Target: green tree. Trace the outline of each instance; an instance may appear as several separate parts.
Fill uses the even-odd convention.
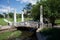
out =
[[[35,4],[37,5],[33,5],[31,12],[32,10],[32,13],[31,14],[34,20],[39,20],[40,16],[40,3]]]
[[[40,16],[40,11],[39,8],[40,10],[40,5],[44,6],[43,7],[43,16],[48,19],[50,19],[48,20],[52,23],[52,27],[54,25],[56,18],[60,17],[60,0],[45,0],[47,1],[43,1],[36,3],[37,4],[33,6],[31,12],[32,10],[32,16],[34,20],[39,20]]]
[[[31,10],[32,6],[31,2],[30,4],[29,2],[25,7],[26,10]]]
[[[1,14],[0,13],[0,18],[4,18],[5,17]]]
[[[60,0],[45,0],[47,1],[43,2],[42,3],[44,7],[44,16],[49,18],[49,19],[52,24],[52,26],[54,26],[56,18],[58,18],[60,15],[60,11],[59,13],[60,9]]]
[[[9,15],[10,18],[13,18],[14,17],[14,13],[10,12]]]
[[[29,3],[24,7],[23,12],[25,8],[26,12],[24,15],[26,17],[31,17],[31,13],[32,5],[33,4]]]

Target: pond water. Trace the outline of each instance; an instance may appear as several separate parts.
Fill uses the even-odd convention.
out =
[[[35,32],[33,32],[23,31],[19,37],[15,38],[11,37],[13,38],[6,39],[9,40],[36,40],[36,37]]]

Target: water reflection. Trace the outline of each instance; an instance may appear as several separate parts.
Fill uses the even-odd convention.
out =
[[[21,35],[19,37],[15,38],[16,37],[8,38],[8,40],[36,40],[36,37],[34,32],[22,31]]]

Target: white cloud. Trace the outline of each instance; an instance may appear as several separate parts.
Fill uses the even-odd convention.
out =
[[[33,4],[36,4],[37,0],[31,0],[29,1]]]
[[[14,8],[11,8],[9,5],[8,7],[3,5],[0,5],[0,12],[8,12],[8,9],[10,13],[11,10],[14,10]]]
[[[9,10],[5,9],[0,9],[0,12],[7,12]]]
[[[17,0],[15,1],[20,1],[22,3],[27,3],[28,2],[29,3],[36,4],[37,0]]]

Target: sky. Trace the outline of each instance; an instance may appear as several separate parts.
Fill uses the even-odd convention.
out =
[[[0,0],[0,13],[4,12],[8,12],[9,9],[9,12],[14,12],[14,10],[15,8],[17,13],[21,13],[23,9],[26,5],[26,4],[31,3],[33,4],[31,5],[36,4],[37,0],[8,0],[10,1],[6,0]]]

